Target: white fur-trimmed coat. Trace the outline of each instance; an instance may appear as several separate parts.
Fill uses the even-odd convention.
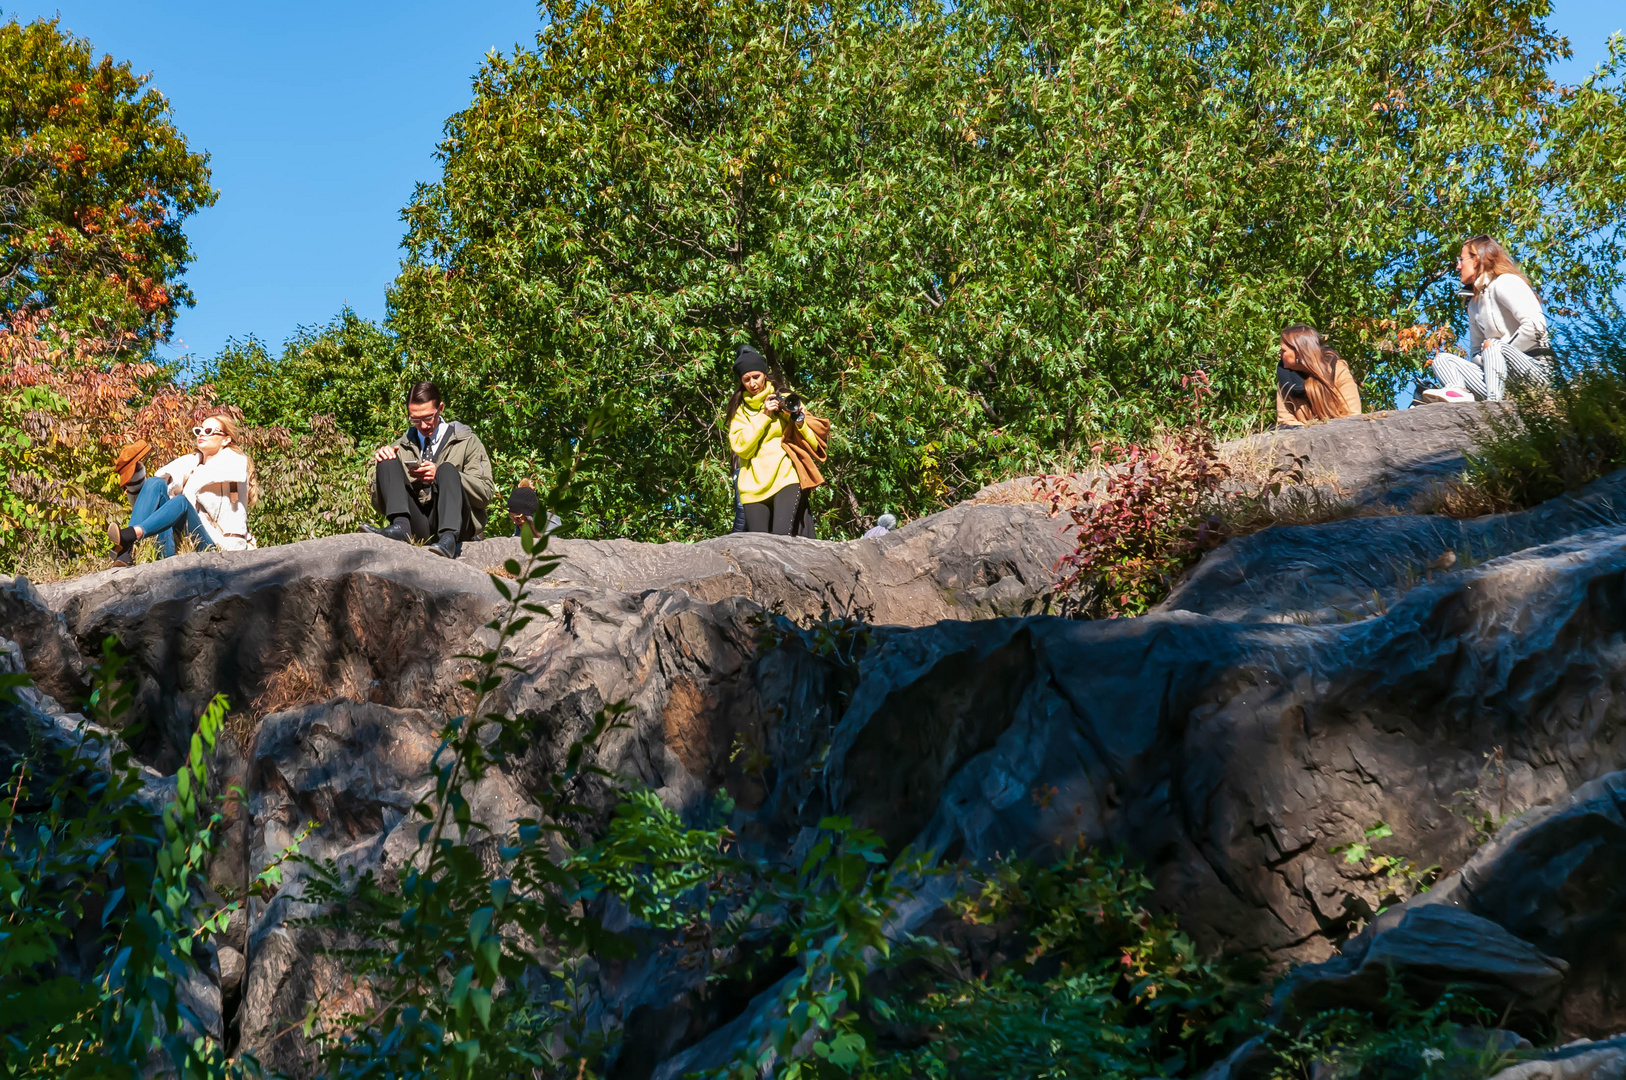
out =
[[[248,528],[249,464],[246,456],[228,447],[224,447],[201,465],[197,454],[183,455],[163,465],[155,474],[166,479],[171,496],[185,497],[191,502],[211,540],[223,551],[236,551],[256,548],[256,543]]]

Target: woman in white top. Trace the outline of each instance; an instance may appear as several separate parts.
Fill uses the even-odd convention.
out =
[[[128,550],[144,536],[162,532],[184,520],[199,550],[215,549],[237,551],[256,547],[247,523],[253,473],[251,460],[232,446],[240,440],[236,423],[229,416],[213,415],[194,428],[197,452],[174,459],[153,473],[167,481],[171,498],[147,517],[123,528],[108,527],[116,555]]]
[[[1503,247],[1490,237],[1481,235],[1466,241],[1456,262],[1467,306],[1469,334],[1469,358],[1441,352],[1431,361],[1443,389],[1424,391],[1422,396],[1439,400],[1461,400],[1465,390],[1487,400],[1503,399],[1508,375],[1545,385],[1550,379],[1554,357],[1541,304],[1525,276]]]

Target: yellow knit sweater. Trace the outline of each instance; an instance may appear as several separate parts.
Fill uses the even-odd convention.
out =
[[[762,409],[766,399],[777,392],[769,382],[760,393],[745,397],[735,414],[729,429],[730,449],[740,458],[739,491],[741,501],[745,503],[765,502],[785,486],[799,483],[794,464],[782,446],[785,413],[769,414]],[[806,436],[808,429],[804,423],[800,429]]]

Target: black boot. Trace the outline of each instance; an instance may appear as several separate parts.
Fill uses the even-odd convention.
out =
[[[121,527],[110,523],[108,527],[108,535],[113,547],[115,556],[122,555],[131,551],[137,540],[134,528],[127,526]]]
[[[381,536],[389,539],[407,543],[411,542],[412,538],[410,530],[405,519],[399,517],[392,520],[388,526],[380,527],[369,524],[363,524],[360,529],[366,533]]]
[[[442,530],[435,542],[427,546],[428,552],[450,559],[458,558],[459,544],[455,533],[449,530]]]

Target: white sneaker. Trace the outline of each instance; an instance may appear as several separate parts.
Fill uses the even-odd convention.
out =
[[[1424,402],[1457,403],[1471,403],[1477,400],[1471,392],[1465,390],[1453,388],[1430,388],[1422,391],[1419,396]]]

